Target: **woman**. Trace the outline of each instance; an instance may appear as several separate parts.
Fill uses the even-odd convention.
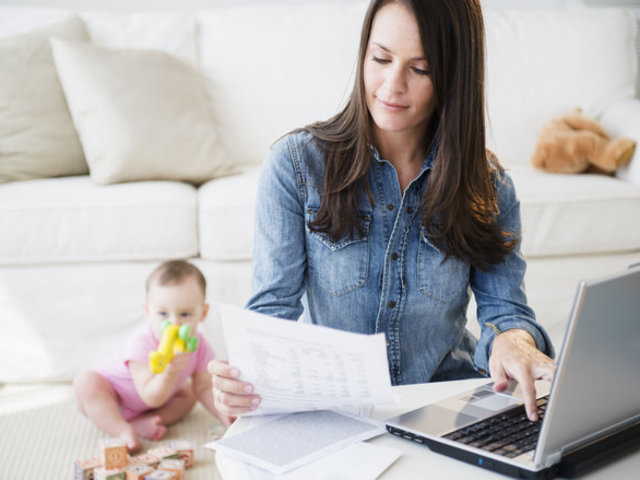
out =
[[[520,221],[519,206],[511,180],[485,147],[484,104],[484,35],[479,0],[372,0],[363,25],[355,88],[345,109],[333,118],[289,134],[273,146],[264,163],[258,195],[253,273],[253,293],[247,308],[293,321],[304,312],[309,322],[361,333],[386,333],[390,374],[394,385],[462,378],[490,373],[497,390],[505,389],[510,378],[522,383],[528,416],[536,421],[534,379],[554,377],[553,349],[545,331],[536,323],[523,289],[525,263],[519,252]],[[260,400],[250,384],[238,381],[238,369],[216,360],[211,365],[217,408],[231,418],[256,407]],[[477,341],[465,328],[470,286],[476,298],[481,334]]]

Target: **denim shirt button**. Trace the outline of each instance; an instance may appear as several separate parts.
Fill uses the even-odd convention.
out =
[[[391,259],[393,260],[397,260],[399,257],[397,253],[395,252],[394,251],[391,255]]]
[[[391,346],[391,343],[389,339],[386,339],[386,346],[389,347]]]
[[[396,306],[396,302],[394,301],[389,301],[388,303],[388,307],[390,308],[394,308]]]
[[[408,214],[412,214],[414,210],[413,207],[409,206],[408,206],[406,210],[406,211]]]
[[[391,211],[394,209],[394,205],[392,204],[388,204],[387,207],[388,210]]]

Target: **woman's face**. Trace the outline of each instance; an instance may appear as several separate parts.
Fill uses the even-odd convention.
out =
[[[368,108],[374,122],[374,129],[377,136],[394,132],[414,134],[418,136],[424,135],[435,108],[435,102],[429,67],[425,58],[416,20],[411,12],[404,6],[394,2],[387,4],[378,10],[374,18],[363,67],[365,93]]]

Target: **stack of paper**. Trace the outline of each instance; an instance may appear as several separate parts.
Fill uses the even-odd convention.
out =
[[[220,310],[230,364],[240,368],[242,380],[252,383],[262,400],[259,408],[251,414],[259,417],[239,419],[232,429],[244,431],[205,445],[242,462],[232,463],[235,469],[245,469],[244,478],[260,478],[259,471],[266,478],[296,479],[301,478],[353,478],[356,469],[358,478],[375,478],[399,456],[400,452],[379,446],[357,443],[381,434],[385,431],[382,423],[338,409],[347,409],[351,412],[369,406],[392,403],[393,399],[389,375],[384,335],[361,335],[298,322],[285,321],[233,307],[221,305]],[[362,464],[357,458],[373,449],[377,461]],[[340,476],[339,472],[351,472],[351,476]],[[240,471],[232,475],[240,477]]]

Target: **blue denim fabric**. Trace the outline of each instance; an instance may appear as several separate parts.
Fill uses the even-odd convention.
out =
[[[552,344],[527,304],[523,283],[526,263],[517,249],[500,264],[483,273],[453,257],[442,264],[443,256],[420,225],[419,212],[420,199],[435,157],[435,148],[426,158],[421,172],[402,195],[394,167],[373,149],[368,179],[375,203],[372,207],[364,194],[360,202],[360,214],[364,228],[361,235],[333,242],[327,235],[311,231],[307,225],[316,215],[321,201],[325,154],[307,131],[286,136],[273,146],[265,159],[257,196],[255,240],[253,260],[253,294],[247,305],[249,309],[285,319],[298,319],[304,310],[305,321],[349,331],[369,334],[385,332],[390,372],[393,385],[456,379],[486,374],[493,339],[498,332],[518,327],[530,333],[541,351],[553,356]],[[501,171],[496,177],[500,213],[498,219],[501,229],[520,234],[519,204],[510,177]],[[477,341],[465,328],[470,289],[476,295],[481,338]]]

